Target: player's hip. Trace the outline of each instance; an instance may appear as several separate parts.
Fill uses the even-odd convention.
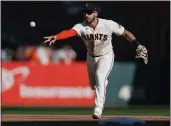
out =
[[[113,49],[111,49],[109,50],[104,52],[98,53],[93,53],[89,51],[87,53],[87,57],[89,57],[89,56],[94,58],[98,57],[102,57],[108,55],[112,55],[110,54],[114,55]]]

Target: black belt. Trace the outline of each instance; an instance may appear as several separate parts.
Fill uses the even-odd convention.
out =
[[[103,56],[109,53],[111,52],[109,52],[103,55],[95,56],[94,56],[89,53],[88,54],[92,57],[98,57]]]
[[[94,56],[89,53],[90,56],[93,57],[99,57],[104,55],[97,56]]]

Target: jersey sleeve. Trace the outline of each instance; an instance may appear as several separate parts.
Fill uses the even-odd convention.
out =
[[[77,24],[73,26],[72,29],[74,29],[77,33],[80,37],[82,33],[82,30],[83,26],[81,24]]]
[[[125,29],[123,26],[114,21],[110,20],[109,19],[109,23],[112,33],[114,33],[119,36],[121,36],[123,33]]]

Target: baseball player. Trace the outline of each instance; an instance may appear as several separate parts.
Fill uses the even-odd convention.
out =
[[[137,52],[136,56],[134,57],[143,59],[144,63],[147,64],[148,60],[148,56],[147,49],[137,41],[133,34],[124,28],[123,26],[112,20],[102,19],[103,18],[98,18],[98,13],[99,11],[96,5],[92,3],[86,3],[82,11],[84,17],[84,21],[75,25],[70,29],[69,30],[65,30],[56,35],[44,37],[45,40],[44,43],[49,43],[49,45],[54,44],[56,40],[61,40],[76,36],[79,36],[84,42],[86,46],[87,50],[87,66],[89,81],[90,86],[93,91],[94,89],[96,93],[95,100],[95,104],[94,108],[93,119],[100,119],[101,117],[104,106],[106,93],[106,89],[108,82],[107,78],[113,66],[114,60],[114,54],[112,44],[112,35],[113,33],[119,36],[121,36],[125,37],[128,41],[137,46],[136,52]]]

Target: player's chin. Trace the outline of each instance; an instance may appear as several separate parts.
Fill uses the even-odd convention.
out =
[[[86,22],[89,22],[89,19],[85,19]]]
[[[86,19],[87,24],[88,23],[91,23],[93,21],[89,19]]]

